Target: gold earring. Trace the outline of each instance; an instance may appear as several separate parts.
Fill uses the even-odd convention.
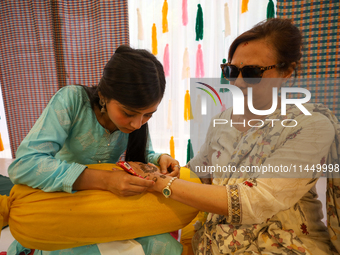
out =
[[[100,111],[101,111],[102,114],[106,113],[106,109],[105,105],[106,105],[105,101],[102,97],[99,101],[100,106],[102,107]]]

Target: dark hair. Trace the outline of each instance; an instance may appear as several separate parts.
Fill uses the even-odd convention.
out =
[[[281,71],[286,71],[291,65],[294,61],[298,67],[300,64],[300,60],[302,55],[301,51],[302,47],[302,35],[299,29],[294,25],[290,19],[272,18],[265,21],[261,22],[256,25],[251,29],[243,33],[234,40],[229,49],[228,62],[231,62],[232,59],[237,47],[242,43],[248,41],[260,39],[266,39],[270,42],[272,46],[276,51],[277,63],[284,63],[284,65],[277,68]]]
[[[162,64],[157,60],[155,56],[146,50],[140,49],[134,49],[126,45],[123,45],[118,47],[113,55],[104,68],[102,77],[98,85],[93,87],[84,87],[89,96],[92,109],[96,106],[100,108],[98,91],[109,101],[113,99],[123,105],[133,109],[145,109],[161,101],[163,97],[165,89],[165,77]],[[146,163],[146,149],[148,138],[148,126],[146,122],[141,128],[129,134],[128,144],[126,151],[126,161],[138,161]]]

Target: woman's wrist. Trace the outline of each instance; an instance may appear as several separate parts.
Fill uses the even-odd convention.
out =
[[[167,183],[169,182],[172,177],[170,176],[158,173],[153,173],[149,175],[149,179],[154,181],[155,183],[152,188],[152,190],[159,192],[162,192],[163,188],[166,187]]]
[[[152,176],[152,177],[155,182],[155,183],[152,188],[152,190],[160,193],[166,198],[173,197],[173,183],[179,178],[175,176],[174,176],[159,174],[157,175]]]

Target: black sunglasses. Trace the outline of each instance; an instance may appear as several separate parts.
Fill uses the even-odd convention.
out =
[[[229,63],[224,63],[226,64],[221,64],[222,71],[224,78],[230,81],[235,81],[239,75],[240,71],[242,74],[243,79],[247,79],[245,81],[250,84],[257,84],[261,81],[263,74],[266,70],[270,70],[277,67],[281,67],[285,64],[284,63],[280,64],[277,64],[265,67],[255,66],[245,66],[241,68],[236,67],[236,66]]]

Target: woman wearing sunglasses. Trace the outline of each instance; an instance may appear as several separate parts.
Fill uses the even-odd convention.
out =
[[[279,19],[271,19],[258,25],[236,38],[229,50],[228,63],[221,66],[226,78],[235,86],[242,90],[245,96],[245,108],[244,115],[235,115],[232,107],[217,115],[214,119],[226,119],[240,124],[210,126],[205,141],[198,154],[189,163],[191,170],[196,173],[196,167],[209,166],[229,167],[237,171],[215,171],[211,179],[205,178],[206,183],[212,179],[214,185],[197,184],[166,176],[159,178],[159,174],[151,174],[150,178],[158,179],[152,188],[170,198],[195,207],[205,212],[209,212],[203,226],[197,225],[197,231],[192,241],[195,254],[307,254],[321,255],[333,254],[334,247],[339,244],[334,233],[340,230],[335,204],[340,202],[339,197],[329,212],[330,233],[322,221],[322,205],[317,199],[315,185],[321,172],[300,173],[300,168],[321,166],[339,167],[339,149],[337,144],[339,124],[329,110],[321,105],[305,104],[311,115],[305,115],[294,105],[289,105],[285,116],[281,114],[279,99],[276,111],[268,116],[259,116],[252,113],[247,104],[247,88],[252,87],[253,107],[258,110],[269,110],[272,105],[272,89],[281,87],[283,82],[290,77],[299,65],[301,57],[302,37],[299,30],[289,20]],[[244,171],[251,166],[259,169],[276,170],[266,174]],[[285,119],[296,120],[297,126],[292,120],[291,127],[283,127],[280,122]],[[285,171],[291,167],[297,167],[296,174],[290,175]],[[333,183],[334,191],[339,183],[338,179]],[[279,121],[268,121],[261,125],[265,119],[273,119]],[[334,246],[329,238],[333,236]],[[246,124],[252,119],[251,126]]]

